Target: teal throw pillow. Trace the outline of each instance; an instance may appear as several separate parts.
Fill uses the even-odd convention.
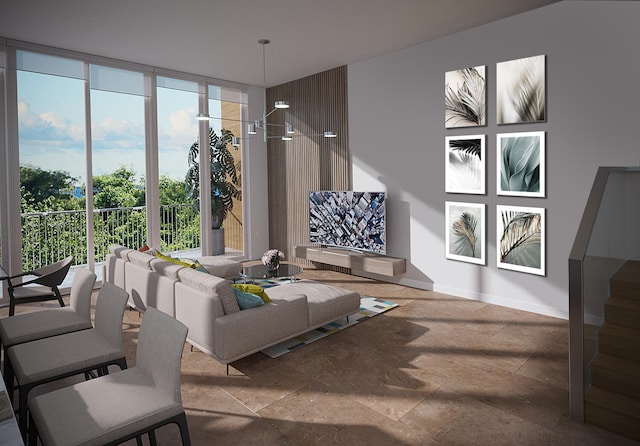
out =
[[[263,305],[264,301],[257,295],[239,290],[237,288],[233,288],[237,302],[241,310],[253,308]]]

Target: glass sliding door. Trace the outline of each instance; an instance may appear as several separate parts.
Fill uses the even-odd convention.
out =
[[[18,50],[16,54],[17,72],[18,126],[20,176],[22,251],[22,270],[29,270],[53,263],[69,255],[73,255],[75,265],[87,263],[86,236],[86,202],[82,194],[86,183],[85,128],[85,91],[84,64],[80,61]]]
[[[189,194],[185,180],[189,166],[189,152],[192,145],[198,140],[199,128],[196,118],[199,106],[198,83],[166,77],[157,77],[158,164],[159,168],[160,229],[161,243],[160,250],[164,252],[179,252],[187,256],[197,257],[201,252],[199,197]]]
[[[147,241],[147,223],[145,201],[145,178],[146,174],[145,149],[145,94],[143,73],[96,65],[90,65],[91,104],[92,182],[94,233],[94,248],[96,263],[104,262],[109,244],[119,244],[135,249],[142,247]]]

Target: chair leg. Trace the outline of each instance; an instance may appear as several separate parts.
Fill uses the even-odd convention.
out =
[[[149,440],[150,442],[150,446],[157,446],[156,435],[155,437],[155,432],[154,430],[150,430],[148,433]]]
[[[54,286],[53,289],[54,292],[60,305],[60,307],[65,307],[65,304],[61,296],[61,295],[57,286]]]
[[[181,414],[175,417],[175,421],[179,428],[182,442],[183,446],[191,446],[189,431],[185,412],[182,412]]]
[[[14,391],[14,374],[13,369],[11,364],[8,360],[8,358],[5,351],[4,374],[4,378],[6,390],[10,401],[13,405]]]
[[[38,440],[38,435],[37,426],[36,426],[34,421],[30,413],[29,415],[29,419],[28,436],[27,434],[28,440],[28,446],[37,446]]]
[[[27,420],[29,413],[27,407],[28,395],[33,386],[27,385],[20,385],[19,390],[18,424],[19,429],[22,434],[23,438],[26,444],[28,429],[28,420]]]
[[[15,312],[15,302],[13,298],[10,298],[10,303],[9,316],[14,316]]]

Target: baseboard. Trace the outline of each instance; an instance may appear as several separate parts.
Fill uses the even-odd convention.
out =
[[[365,274],[359,273],[358,276],[382,281],[424,290],[437,292],[471,300],[479,301],[515,309],[558,318],[568,320],[568,311],[559,309],[554,307],[527,302],[496,296],[489,295],[461,289],[405,278],[400,278],[383,276],[372,274]]]
[[[568,311],[559,309],[554,307],[527,302],[496,296],[473,292],[445,286],[440,286],[434,283],[433,291],[454,296],[501,306],[548,316],[568,320]]]

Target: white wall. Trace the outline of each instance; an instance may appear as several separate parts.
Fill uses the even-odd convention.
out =
[[[620,1],[563,1],[540,9],[351,65],[348,70],[349,92],[349,134],[353,165],[353,188],[358,190],[384,187],[388,193],[388,254],[408,258],[408,271],[400,278],[400,282],[441,292],[560,317],[568,317],[568,257],[598,165],[623,166],[640,164],[640,149],[638,136],[640,93],[640,27],[640,3]],[[496,264],[496,204],[534,206],[547,208],[547,277],[497,269]],[[547,121],[543,123],[496,126],[495,87],[496,62],[546,54]],[[497,197],[496,192],[495,141],[497,132],[546,131],[546,198]],[[444,203],[448,200],[487,203],[487,266],[481,266],[445,259],[444,234]],[[487,126],[479,128],[444,129],[444,72],[478,65],[487,65]],[[487,194],[483,196],[444,193],[444,136],[477,133],[487,134]]]

